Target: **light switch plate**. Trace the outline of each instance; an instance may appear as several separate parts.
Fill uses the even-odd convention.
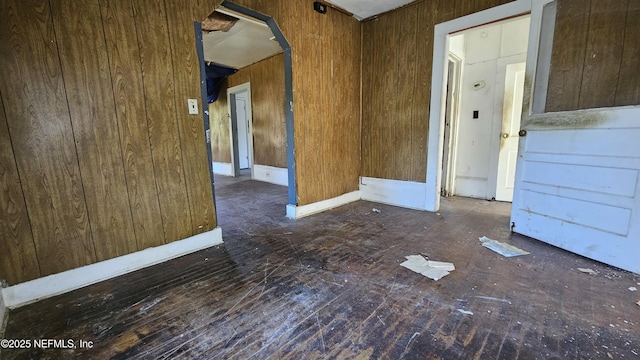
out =
[[[189,114],[198,114],[198,103],[196,99],[188,99],[188,106]]]

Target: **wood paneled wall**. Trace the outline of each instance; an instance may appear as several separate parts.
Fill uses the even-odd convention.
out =
[[[437,0],[418,2],[363,23],[363,62],[362,159],[362,176],[422,182],[426,182],[426,158],[433,51],[433,31],[436,24],[509,2],[509,0]]]
[[[220,94],[216,101],[208,105],[210,116],[212,159],[214,162],[231,163],[231,150],[230,127],[230,123],[228,103],[226,93],[228,86],[228,79],[225,79],[220,88]]]
[[[546,111],[565,111],[601,107],[632,105],[640,104],[640,23],[640,0],[558,0],[557,12],[546,105]]]
[[[360,62],[361,24],[352,17],[330,8],[325,15],[313,11],[313,0],[237,0],[237,4],[270,16],[276,21],[291,46],[292,52],[293,69],[295,161],[298,204],[303,205],[338,196],[358,189],[360,158]]]
[[[226,95],[227,88],[251,82],[252,124],[254,147],[254,162],[257,164],[283,168],[287,168],[285,106],[284,69],[284,56],[280,54],[269,58],[247,67],[230,76],[221,88],[219,98],[213,103],[209,105],[211,117],[213,159],[217,162],[231,163],[230,148],[230,121],[228,115],[229,110]]]
[[[163,0],[93,0],[79,1],[14,0],[0,3],[0,86],[0,265],[0,278],[14,284],[188,237],[216,227],[202,116],[187,114],[186,98],[201,99],[199,70],[193,25],[213,10],[215,1]]]

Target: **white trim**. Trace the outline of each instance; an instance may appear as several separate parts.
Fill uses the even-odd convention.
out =
[[[291,219],[297,219],[338,207],[361,199],[360,191],[358,190],[353,192],[341,195],[340,196],[306,205],[299,206],[288,204],[286,207],[286,216]]]
[[[253,179],[255,180],[262,181],[278,185],[288,186],[288,169],[262,165],[255,164],[253,168]]]
[[[361,195],[363,200],[376,202],[408,208],[421,210],[425,210],[426,189],[426,183],[375,178],[365,177],[361,177],[360,186]]]
[[[155,247],[78,268],[40,278],[2,289],[2,295],[4,303],[7,308],[12,309],[68,292],[109,279],[191,253],[217,245],[222,243],[222,232],[219,227],[213,230],[190,237],[186,239]]]
[[[445,90],[447,69],[449,34],[466,29],[518,15],[530,12],[532,0],[518,0],[513,2],[502,5],[436,25],[434,31],[434,45],[430,107],[429,130],[427,144],[427,159],[425,208],[429,211],[438,211],[440,206],[440,193],[442,158],[444,129],[441,125],[444,120],[444,113],[446,97]]]
[[[231,163],[227,163],[213,162],[212,165],[214,174],[222,175],[227,176],[233,176],[233,164]]]
[[[235,95],[247,91],[247,103],[246,114],[249,127],[248,131],[249,155],[249,167],[253,173],[253,160],[254,162],[253,153],[253,139],[252,116],[252,104],[251,85],[249,81],[245,83],[241,84],[227,89],[227,97],[228,111],[230,138],[230,146],[232,170],[232,176],[241,175],[239,174],[235,174],[235,162],[234,147],[233,124],[234,120],[232,117],[231,111],[232,101],[235,101]],[[236,124],[237,126],[237,119],[235,119]]]

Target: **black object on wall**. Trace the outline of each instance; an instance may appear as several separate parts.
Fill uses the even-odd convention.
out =
[[[225,78],[237,72],[237,69],[230,68],[216,65],[212,64],[206,64],[205,69],[206,73],[207,93],[207,97],[208,103],[212,103],[216,101],[219,96],[220,88]]]

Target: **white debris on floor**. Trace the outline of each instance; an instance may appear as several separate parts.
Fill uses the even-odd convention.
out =
[[[408,260],[400,264],[400,265],[408,269],[421,274],[436,281],[447,275],[455,269],[454,265],[448,262],[432,261],[427,259],[421,255],[410,255],[405,257]]]
[[[585,268],[577,268],[578,271],[589,274],[593,275],[597,275],[597,272],[591,269]]]
[[[505,257],[511,257],[525,255],[531,254],[528,252],[523,250],[512,245],[497,241],[484,236],[479,239],[483,246]]]

